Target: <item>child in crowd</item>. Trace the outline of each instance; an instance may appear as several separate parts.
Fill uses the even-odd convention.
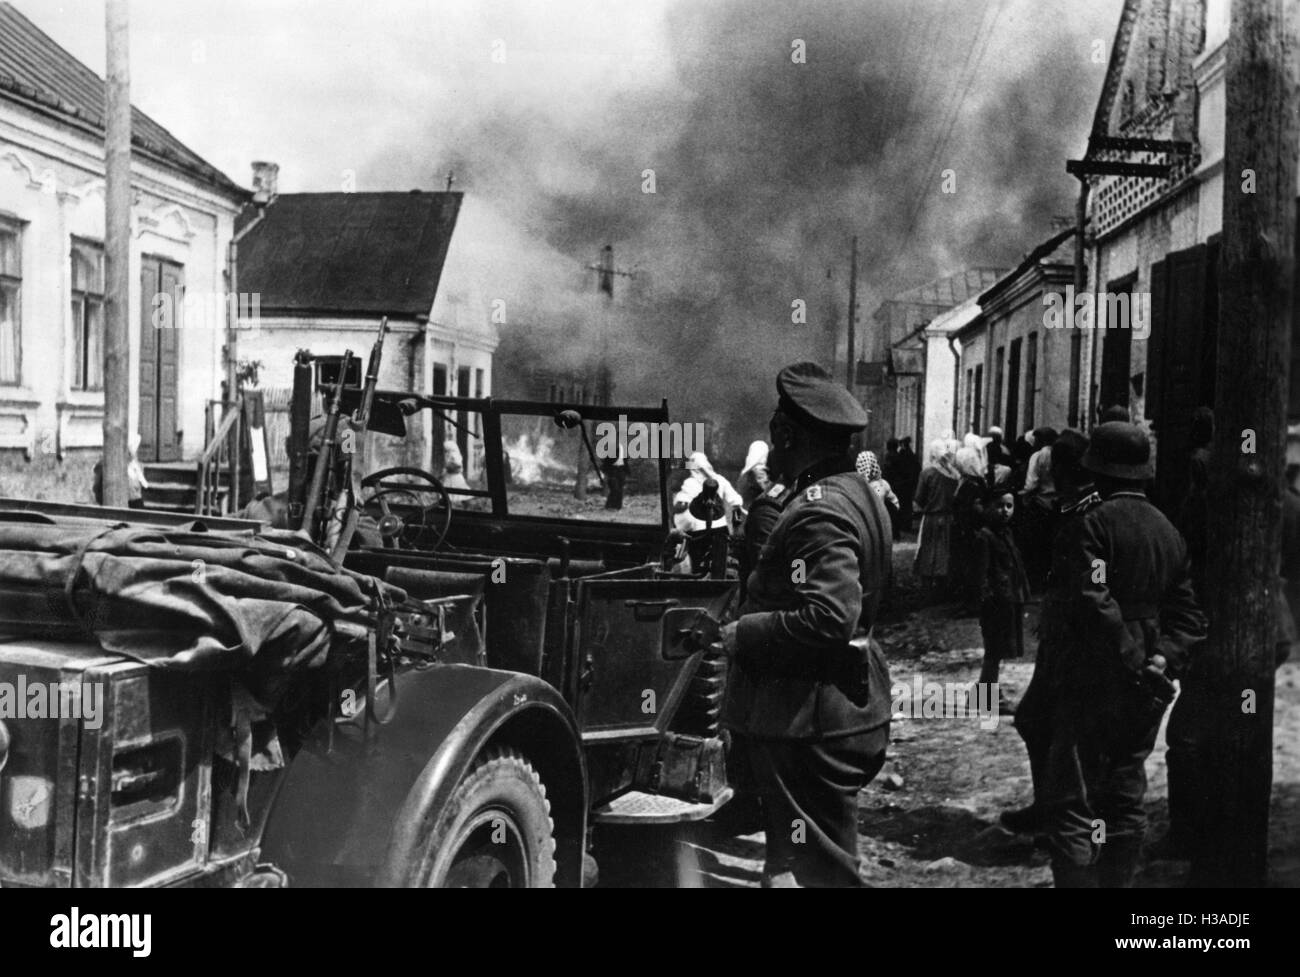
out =
[[[979,618],[985,653],[977,684],[997,687],[1000,662],[1005,658],[1019,657],[1023,649],[1022,618],[1024,605],[1029,599],[1029,587],[1022,559],[1010,528],[1015,509],[1015,496],[1009,489],[997,488],[990,491],[985,508],[985,523],[975,534],[975,583],[979,590]],[[1014,705],[999,691],[999,711],[1014,713]]]

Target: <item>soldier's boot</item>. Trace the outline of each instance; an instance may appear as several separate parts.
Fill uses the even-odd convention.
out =
[[[1105,888],[1132,888],[1137,874],[1142,848],[1142,838],[1113,838],[1101,846],[1101,854],[1096,866],[1099,886]]]
[[[1099,888],[1098,872],[1096,866],[1079,866],[1066,860],[1057,858],[1052,860],[1052,869],[1055,888]]]
[[[1002,812],[999,817],[1000,823],[1006,830],[1019,834],[1031,834],[1040,832],[1047,824],[1046,813],[1036,802],[1024,808]]]

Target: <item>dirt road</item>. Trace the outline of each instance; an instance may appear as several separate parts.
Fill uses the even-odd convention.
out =
[[[859,840],[864,880],[877,887],[1048,887],[1052,881],[1047,858],[1027,837],[1010,835],[996,825],[999,811],[1027,803],[1031,793],[1028,767],[1022,743],[1008,716],[1001,716],[995,729],[982,729],[979,719],[897,719],[891,726],[890,758],[883,772],[859,797]],[[707,823],[680,830],[627,829],[599,834],[602,886],[758,886],[763,849],[763,834],[736,834]],[[973,682],[983,650],[976,619],[952,617],[951,608],[915,610],[909,568],[915,546],[901,543],[894,554],[900,588],[893,622],[887,620],[878,631],[895,682],[912,680],[914,673],[937,682]],[[1272,886],[1300,886],[1300,663],[1291,661],[1277,675],[1274,784],[1270,865]],[[1164,729],[1147,766],[1150,783],[1147,799],[1152,839],[1162,837],[1167,825]],[[1138,886],[1175,887],[1187,882],[1187,862],[1148,861],[1140,874]],[[1016,699],[1032,674],[1032,620],[1026,630],[1026,658],[1003,664],[1002,682]],[[902,780],[897,789],[890,789],[890,772]]]

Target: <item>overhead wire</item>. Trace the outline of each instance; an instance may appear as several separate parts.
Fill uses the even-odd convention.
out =
[[[927,193],[946,153],[957,122],[981,67],[1001,15],[1005,7],[1005,0],[998,0],[992,18],[988,20],[987,27],[981,24],[983,36],[982,41],[978,30],[973,38],[964,67],[969,66],[959,98],[951,106],[946,118],[946,125],[941,122],[942,135],[923,172],[924,176],[915,202],[910,213],[902,244],[896,251],[896,262],[905,254],[910,244],[917,220],[927,198]],[[979,47],[972,64],[969,56]],[[989,7],[986,3],[985,16]],[[962,81],[959,74],[958,85]]]

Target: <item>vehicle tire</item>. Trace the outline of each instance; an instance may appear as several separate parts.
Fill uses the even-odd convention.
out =
[[[528,888],[553,887],[556,870],[554,828],[545,788],[533,766],[522,755],[511,749],[494,749],[485,754],[459,783],[446,806],[426,818],[427,834],[419,864],[413,867],[408,883],[417,887],[452,888]]]

